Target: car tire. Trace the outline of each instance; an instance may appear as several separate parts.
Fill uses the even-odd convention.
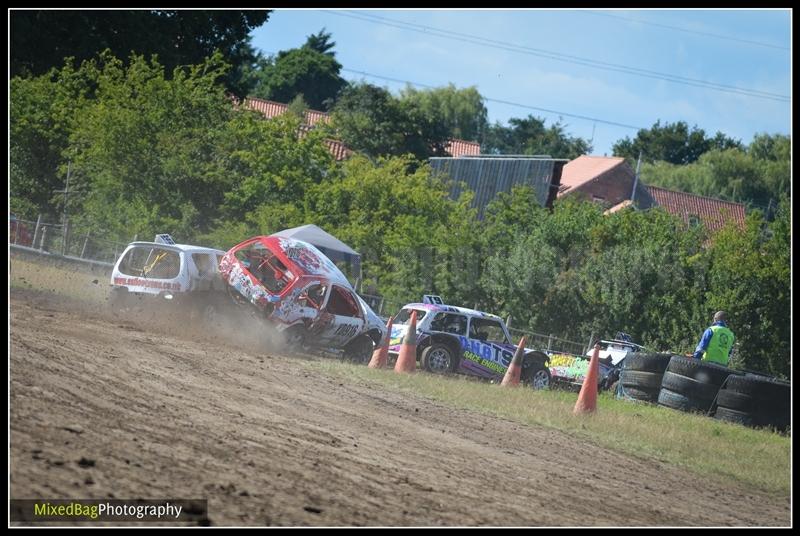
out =
[[[536,390],[549,389],[551,382],[551,374],[548,368],[537,363],[531,366],[527,372],[523,382],[526,385]]]
[[[620,399],[642,401],[650,402],[654,403],[657,402],[659,394],[659,389],[652,389],[632,387],[620,384],[617,389],[616,393],[616,398]]]
[[[427,371],[436,374],[450,374],[455,370],[456,360],[456,354],[450,346],[442,343],[433,343],[422,351],[420,359],[422,368]]]
[[[627,354],[622,364],[623,370],[627,370],[658,373],[661,374],[666,370],[671,358],[671,354],[661,353],[638,353]]]
[[[304,325],[299,324],[290,327],[283,332],[283,345],[285,349],[291,352],[303,352],[305,343],[307,336],[307,331]]]
[[[667,367],[666,371],[696,380],[703,383],[721,386],[726,379],[732,375],[738,375],[739,373],[721,365],[676,355],[671,358]]]
[[[668,371],[663,374],[661,387],[670,391],[681,394],[697,401],[707,401],[709,407],[719,392],[719,385],[708,383],[704,383],[689,377],[684,376]]]
[[[659,392],[657,402],[659,405],[686,412],[706,412],[708,408],[698,404],[698,401],[684,395],[662,387],[662,388]],[[706,404],[710,406],[710,401]]]
[[[744,394],[728,389],[721,389],[717,396],[717,405],[724,408],[742,412],[751,412],[755,409],[754,404],[755,400],[752,396]]]
[[[344,350],[344,358],[354,363],[365,364],[369,363],[374,350],[374,343],[371,337],[365,334],[358,337],[347,345]]]
[[[620,375],[620,383],[627,387],[650,389],[654,389],[658,390],[661,386],[662,380],[662,373],[658,372],[649,372],[633,370],[623,369]]]
[[[748,412],[737,411],[723,407],[717,407],[714,417],[715,419],[727,421],[746,426],[753,427],[756,423],[753,415]]]

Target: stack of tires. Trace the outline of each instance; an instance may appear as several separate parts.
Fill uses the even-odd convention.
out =
[[[714,418],[753,427],[770,427],[783,432],[788,430],[790,423],[790,383],[774,378],[749,374],[744,376],[731,376],[719,392]]]
[[[658,397],[663,375],[671,358],[671,354],[653,353],[633,353],[625,357],[620,373],[619,384],[616,392],[618,398],[629,399],[656,403]]]
[[[694,412],[706,412],[710,410],[720,388],[728,377],[739,373],[725,367],[716,364],[679,356],[672,356],[662,378],[661,389],[658,396],[658,404],[664,406],[683,411]]]

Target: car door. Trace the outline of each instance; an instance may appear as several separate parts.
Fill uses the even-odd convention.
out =
[[[510,352],[501,345],[509,343],[502,323],[494,319],[477,317],[469,318],[468,337],[462,340],[462,358],[459,364],[459,370],[464,373],[484,377],[493,377],[505,374],[508,365]]]
[[[320,317],[319,326],[312,326],[320,342],[329,347],[341,348],[355,336],[364,331],[365,319],[354,293],[349,289],[340,285],[332,284]]]

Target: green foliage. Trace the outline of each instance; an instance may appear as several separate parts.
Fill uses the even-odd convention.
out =
[[[311,108],[317,110],[328,110],[341,90],[346,86],[346,82],[340,75],[342,66],[337,62],[331,49],[336,43],[329,42],[330,34],[326,34],[323,29],[319,34],[309,36],[306,44],[299,48],[279,52],[276,58],[261,63],[259,69],[251,75],[255,80],[255,86],[250,94],[254,96],[286,103],[291,101],[300,94]]]
[[[564,126],[559,121],[546,129],[544,120],[530,115],[525,118],[511,118],[508,122],[510,126],[506,127],[498,123],[488,127],[482,148],[483,152],[487,154],[507,154],[548,155],[554,158],[560,158],[573,159],[590,152],[592,148],[588,142],[581,138],[568,136],[564,130]]]
[[[791,277],[790,256],[790,210],[788,199],[783,198],[775,221],[768,225],[757,211],[749,215],[744,230],[731,225],[717,235],[709,252],[711,264],[704,312],[709,319],[715,310],[724,310],[728,313],[729,325],[736,335],[739,346],[738,365],[748,369],[767,370],[788,378],[790,370],[789,358],[791,345],[790,318],[790,281]]]
[[[487,110],[484,104],[483,98],[474,86],[469,88],[457,89],[452,83],[447,86],[423,90],[418,90],[409,85],[401,91],[400,100],[411,105],[421,112],[422,116],[434,118],[447,129],[446,137],[474,141],[479,141],[483,138],[488,124],[487,117]]]
[[[694,126],[690,130],[687,123],[680,121],[673,123],[666,123],[662,126],[659,120],[651,128],[639,130],[636,136],[633,140],[627,137],[617,142],[613,147],[613,155],[626,158],[630,163],[635,163],[641,153],[643,162],[654,162],[661,161],[679,165],[689,164],[698,160],[702,154],[714,149],[723,150],[736,148],[741,149],[742,145],[740,141],[729,138],[720,132],[713,137],[707,137],[704,130]]]
[[[442,154],[447,138],[447,131],[440,119],[439,115],[429,115],[412,100],[400,100],[391,95],[389,90],[365,83],[351,85],[343,90],[332,112],[331,123],[336,136],[351,148],[373,158],[411,154],[420,160],[436,154]]]
[[[749,206],[772,210],[776,208],[779,197],[790,194],[790,140],[789,136],[758,134],[747,148],[714,149],[705,152],[693,163],[686,165],[677,165],[662,161],[642,164],[641,175],[644,181],[655,186],[744,203]],[[766,215],[771,218],[772,213]]]
[[[249,88],[240,85],[239,68],[256,60],[256,55],[249,43],[249,32],[267,22],[270,10],[15,10],[10,12],[11,76],[41,75],[53,68],[59,68],[67,57],[73,57],[79,62],[91,59],[107,48],[115,57],[126,58],[132,54],[147,56],[156,55],[169,74],[178,66],[199,64],[216,51],[220,52],[225,61],[235,67],[225,77],[226,86],[240,96],[246,94]]]

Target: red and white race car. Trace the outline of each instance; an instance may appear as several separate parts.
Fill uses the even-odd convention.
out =
[[[341,350],[347,358],[360,362],[368,362],[376,345],[385,338],[386,328],[381,320],[354,290],[344,275],[330,259],[309,243],[291,238],[272,236],[257,236],[249,239],[231,248],[221,259],[219,270],[233,300],[247,307],[283,335],[286,344],[292,347],[306,347]]]

